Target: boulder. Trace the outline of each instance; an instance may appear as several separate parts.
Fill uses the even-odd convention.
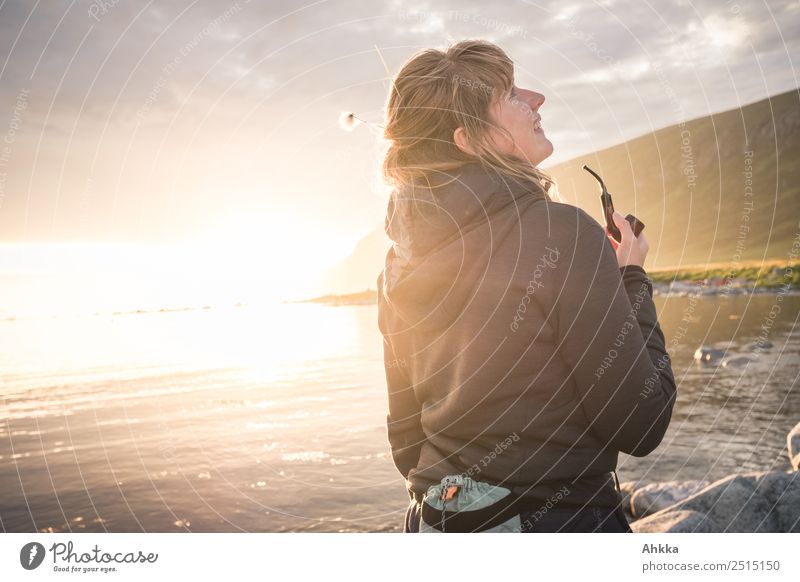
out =
[[[635,481],[621,484],[625,511],[633,516],[631,527],[634,532],[700,532],[711,533],[720,532],[753,533],[757,532],[800,533],[800,422],[787,434],[787,449],[793,471],[779,471],[755,472],[729,476],[709,484],[705,481],[670,482],[649,484],[641,487]],[[701,347],[695,355],[696,359],[706,361],[703,350],[709,348]]]
[[[638,519],[655,513],[693,495],[709,485],[710,481],[671,481],[667,482],[649,484],[635,490],[630,496],[630,506],[633,517]]]
[[[706,363],[717,363],[726,355],[726,351],[713,348],[706,346],[701,346],[694,352],[694,360]]]
[[[620,491],[622,499],[622,503],[621,506],[629,522],[636,519],[632,511],[631,498],[635,492],[638,486],[638,482],[629,481],[620,483]]]
[[[792,468],[796,471],[800,471],[800,422],[787,434],[787,447],[789,458]]]
[[[739,368],[747,366],[747,365],[754,360],[748,356],[732,356],[724,359],[721,363],[723,367],[734,367]]]
[[[800,533],[800,473],[792,471],[771,471],[762,474],[757,484],[757,493],[763,496],[772,506],[772,511],[775,516],[777,532],[787,532]]]
[[[763,340],[761,341],[753,342],[747,347],[751,351],[757,351],[769,349],[773,348],[773,343],[767,340]]]
[[[689,510],[669,510],[659,512],[629,524],[634,533],[713,533],[721,531],[719,525],[706,515],[700,512]]]
[[[684,531],[679,528],[695,527],[700,528],[692,531],[706,531],[710,528],[716,532],[746,533],[769,532],[800,532],[800,472],[772,471],[729,476],[715,482],[691,496],[673,505],[635,522],[644,531]],[[701,519],[691,513],[696,513],[706,516]],[[659,530],[655,527],[672,528]]]

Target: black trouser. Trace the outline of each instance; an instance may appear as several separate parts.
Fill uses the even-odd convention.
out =
[[[621,507],[603,507],[591,505],[581,506],[570,506],[563,504],[545,510],[527,510],[520,513],[521,526],[521,533],[633,533]],[[406,511],[403,533],[418,533],[421,510],[421,504],[412,498]]]

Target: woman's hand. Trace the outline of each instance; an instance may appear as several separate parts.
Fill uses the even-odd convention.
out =
[[[643,267],[644,262],[649,249],[649,244],[643,232],[640,233],[638,239],[634,234],[630,224],[619,212],[615,211],[612,217],[622,236],[619,244],[607,231],[607,236],[616,252],[618,263],[620,267],[628,265],[636,265]]]

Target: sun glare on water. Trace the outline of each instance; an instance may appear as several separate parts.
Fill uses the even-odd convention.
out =
[[[56,372],[67,369],[90,369],[101,364],[123,369],[154,365],[241,370],[253,381],[273,381],[310,359],[324,357],[342,343],[341,335],[319,329],[328,315],[323,306],[308,304],[281,304],[285,301],[317,295],[314,285],[322,270],[340,258],[335,246],[310,237],[300,224],[287,218],[234,215],[209,227],[201,238],[174,244],[108,244],[64,243],[0,245],[0,317],[16,325],[16,367],[42,371],[43,361]]]
[[[0,291],[5,313],[9,315],[82,312],[97,313],[118,311],[170,309],[203,306],[221,307],[227,305],[274,302],[318,295],[317,285],[322,272],[345,256],[349,250],[345,245],[323,239],[296,219],[288,216],[275,215],[267,217],[242,213],[229,216],[206,226],[200,236],[179,242],[158,244],[113,243],[29,243],[0,245],[0,274],[7,282]]]

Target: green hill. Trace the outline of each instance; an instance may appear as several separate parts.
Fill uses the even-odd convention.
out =
[[[619,211],[634,214],[644,222],[650,247],[646,268],[652,270],[681,266],[772,259],[787,259],[794,239],[800,234],[800,101],[797,91],[791,91],[744,107],[668,127],[601,151],[580,157],[547,169],[556,178],[563,199],[586,210],[598,220],[602,218],[597,183],[581,168],[586,163],[602,175]]]

